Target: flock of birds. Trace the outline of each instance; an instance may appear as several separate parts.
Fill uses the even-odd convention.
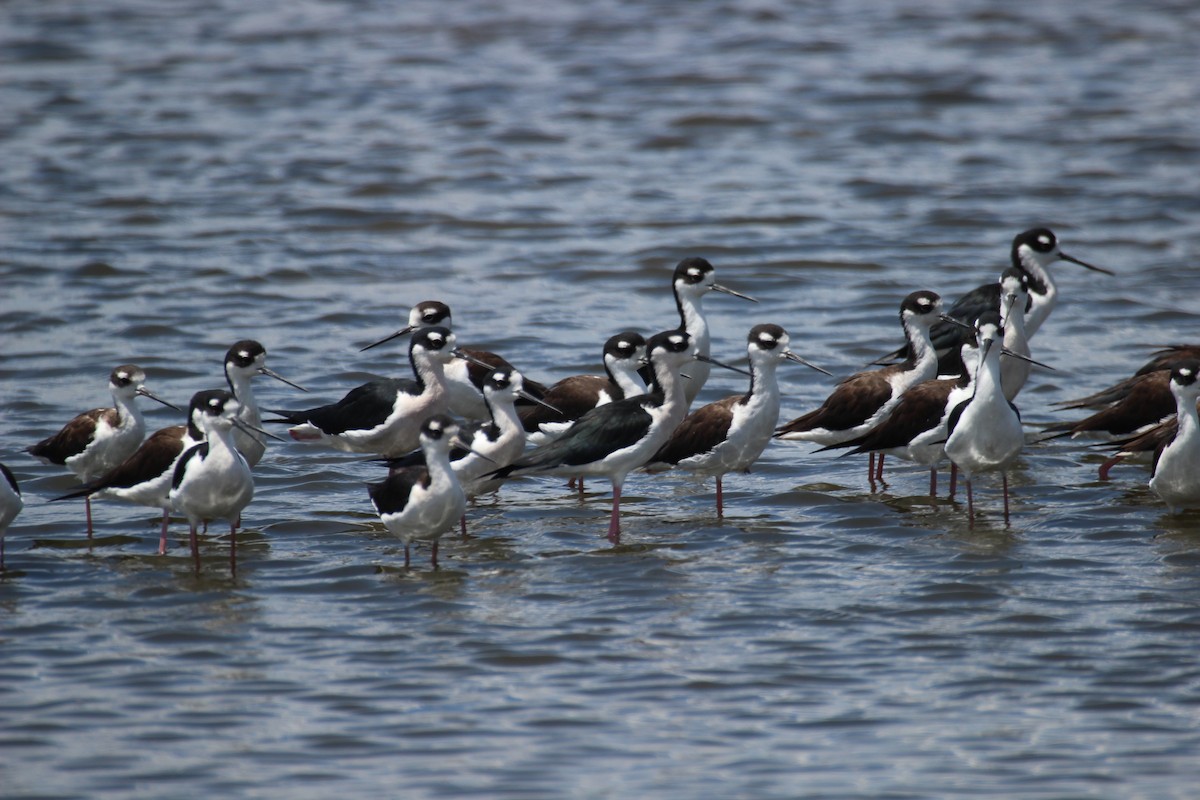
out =
[[[788,332],[776,324],[756,324],[747,337],[748,370],[713,360],[702,300],[711,291],[754,300],[716,282],[713,266],[702,258],[686,258],[674,269],[673,286],[680,326],[645,338],[634,331],[618,332],[603,345],[604,375],[577,375],[547,386],[529,380],[496,353],[458,347],[446,304],[431,300],[412,307],[406,327],[364,349],[408,335],[411,377],[363,383],[335,403],[302,410],[259,410],[251,379],[263,374],[304,390],[265,366],[266,350],[255,340],[238,341],[225,355],[226,389],[200,391],[191,398],[186,423],[161,429],[146,439],[138,395],[171,405],[145,388],[145,373],[135,365],[118,366],[109,377],[114,406],[87,411],[26,452],[46,463],[67,466],[83,483],[55,500],[85,497],[88,537],[92,537],[92,497],[120,499],[163,510],[159,552],[165,554],[171,512],[187,517],[192,558],[199,570],[199,528],[218,518],[230,521],[230,567],[236,572],[236,532],[254,492],[252,470],[267,450],[265,424],[283,423],[294,440],[377,457],[389,468],[386,479],[368,485],[369,497],[385,528],[404,543],[407,568],[413,541],[431,542],[431,563],[437,567],[438,540],[458,524],[466,534],[466,502],[518,476],[562,476],[581,489],[586,477],[606,477],[613,487],[608,539],[619,542],[621,489],[630,472],[678,469],[716,478],[716,512],[724,514],[723,475],[749,469],[772,439],[813,442],[825,449],[869,454],[868,477],[873,491],[888,453],[930,468],[930,496],[937,496],[937,465],[948,458],[952,498],[960,470],[966,481],[969,519],[974,524],[973,477],[994,470],[1002,475],[1005,523],[1009,520],[1007,471],[1026,443],[1015,400],[1031,373],[1030,340],[1056,305],[1058,292],[1049,267],[1058,260],[1113,274],[1063,253],[1053,231],[1036,227],[1014,237],[1009,268],[944,311],[941,298],[932,291],[913,291],[899,305],[906,345],[839,383],[821,406],[781,425],[777,365],[788,360],[830,374],[790,350]],[[1173,511],[1200,503],[1199,346],[1175,345],[1160,351],[1133,377],[1062,407],[1099,409],[1085,420],[1050,426],[1049,437],[1105,433],[1115,453],[1100,469],[1101,479],[1123,458],[1151,454],[1154,466],[1149,486]],[[688,411],[714,365],[749,375],[748,391]],[[4,534],[24,504],[13,472],[0,463],[0,570],[4,564]]]

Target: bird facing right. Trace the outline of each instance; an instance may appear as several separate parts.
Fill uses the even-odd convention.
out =
[[[675,467],[698,474],[716,476],[716,508],[718,517],[723,516],[724,509],[722,478],[727,472],[746,471],[757,460],[771,439],[779,414],[781,397],[775,371],[781,361],[789,360],[828,374],[825,370],[810,363],[790,350],[788,332],[774,324],[760,324],[751,329],[748,336],[747,349],[751,373],[750,387],[744,395],[734,395],[704,406],[690,413],[676,429],[666,443],[651,460],[647,470]]]

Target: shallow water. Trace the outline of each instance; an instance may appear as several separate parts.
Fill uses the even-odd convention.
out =
[[[460,342],[495,349],[542,381],[597,368],[599,345],[615,329],[671,327],[670,268],[686,254],[710,258],[721,282],[760,299],[709,298],[716,356],[735,361],[753,323],[784,324],[798,352],[842,376],[896,345],[898,299],[920,287],[954,298],[997,274],[1017,230],[1047,223],[1071,254],[1118,271],[1114,279],[1059,265],[1063,302],[1033,344],[1041,370],[1018,400],[1029,429],[1063,416],[1051,403],[1091,392],[1138,368],[1154,345],[1193,340],[1200,187],[1194,36],[1200,14],[1192,4],[839,3],[835,9],[771,2],[520,4],[489,2],[27,3],[0,8],[0,202],[1,458],[20,478],[27,506],[7,538],[9,571],[0,577],[0,773],[5,797],[401,795],[407,797],[1190,797],[1198,777],[1200,515],[1168,515],[1133,464],[1098,482],[1099,456],[1078,441],[1029,446],[1013,474],[1013,524],[1003,526],[996,479],[979,480],[980,521],[970,530],[961,503],[928,501],[926,472],[889,460],[887,488],[871,493],[861,459],[812,455],[809,445],[773,445],[752,474],[727,479],[727,518],[715,519],[713,485],[676,475],[634,476],[626,487],[623,545],[603,540],[610,494],[596,481],[582,501],[556,481],[519,481],[471,511],[472,539],[446,538],[438,572],[419,549],[411,571],[372,513],[362,484],[379,470],[352,457],[293,444],[273,445],[257,472],[235,579],[227,572],[228,537],[213,529],[194,575],[177,521],[170,556],[156,557],[153,513],[113,502],[96,504],[97,540],[86,543],[79,504],[46,502],[75,482],[21,452],[81,410],[107,402],[103,381],[118,362],[144,365],[151,389],[179,404],[220,380],[219,359],[236,338],[262,340],[273,368],[313,390],[310,398],[263,378],[256,389],[268,408],[331,401],[368,376],[403,371],[403,347],[356,350],[397,327],[413,302],[440,297],[455,309]],[[815,406],[833,381],[784,366],[785,419]],[[741,390],[741,377],[715,373],[703,401]],[[150,428],[176,422],[170,409],[149,408]]]

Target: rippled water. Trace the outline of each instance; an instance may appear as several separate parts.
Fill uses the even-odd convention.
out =
[[[515,483],[471,511],[474,539],[447,538],[439,572],[418,552],[411,572],[372,514],[362,483],[379,472],[353,458],[292,444],[274,446],[257,470],[236,580],[226,570],[227,536],[209,535],[195,576],[176,522],[171,555],[155,557],[156,522],[147,510],[98,502],[96,543],[86,545],[80,505],[46,503],[74,481],[21,453],[76,412],[101,403],[111,366],[133,360],[148,369],[150,388],[178,403],[217,382],[224,349],[246,335],[266,343],[273,368],[331,400],[368,375],[399,373],[404,348],[356,349],[395,328],[412,302],[439,297],[454,307],[461,342],[494,348],[541,380],[595,368],[603,338],[624,326],[649,332],[673,325],[669,270],[685,254],[709,257],[721,282],[761,298],[757,306],[713,295],[714,354],[734,360],[752,323],[784,324],[797,351],[843,376],[896,344],[898,298],[918,287],[955,297],[998,273],[1013,233],[1037,223],[1054,227],[1068,252],[1119,272],[1111,279],[1059,265],[1064,301],[1034,343],[1035,356],[1060,369],[1038,373],[1019,401],[1030,426],[1062,417],[1050,405],[1130,374],[1156,344],[1195,340],[1196,255],[1200,250],[1200,87],[1195,78],[1198,7],[1181,2],[660,3],[342,2],[15,2],[0,6],[1,457],[21,479],[27,506],[8,537],[9,571],[0,577],[0,783],[4,797],[332,797],[1186,797],[1194,794],[1200,701],[1200,516],[1168,516],[1133,465],[1098,483],[1098,457],[1078,441],[1028,447],[1014,475],[1013,525],[1003,527],[994,480],[980,480],[981,521],[970,531],[961,504],[928,502],[923,471],[892,463],[885,491],[870,493],[861,460],[812,455],[808,446],[773,445],[753,474],[727,480],[727,519],[714,519],[712,485],[671,475],[630,479],[622,547],[603,540],[609,494],[598,481],[582,503],[557,481]],[[813,372],[782,369],[788,417],[815,406],[833,385]],[[257,388],[267,407],[312,403],[278,383]],[[702,400],[741,390],[741,378],[716,374]],[[149,409],[151,428],[175,422],[169,409]]]

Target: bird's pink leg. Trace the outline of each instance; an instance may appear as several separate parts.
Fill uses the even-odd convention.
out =
[[[930,474],[930,498],[936,498],[937,492],[937,468],[935,464],[931,469]]]
[[[723,499],[722,478],[719,474],[716,478],[716,500],[717,514],[718,518],[723,518]]]
[[[230,550],[230,567],[231,575],[236,573],[237,561],[236,557],[237,553],[237,547],[236,538],[237,528],[235,523],[231,523],[230,530],[231,545]]]
[[[618,484],[613,486],[613,498],[608,537],[609,541],[615,544],[619,543],[620,535],[620,504],[621,488]]]
[[[93,522],[91,506],[90,495],[86,495],[85,498],[86,522],[87,528],[87,535],[88,539],[93,539]]]
[[[169,510],[164,509],[160,534],[160,539],[158,553],[160,555],[165,555],[167,551],[167,542],[169,519]]]
[[[1124,459],[1124,455],[1118,454],[1104,462],[1099,469],[1099,479],[1103,481],[1109,480],[1109,471]]]

